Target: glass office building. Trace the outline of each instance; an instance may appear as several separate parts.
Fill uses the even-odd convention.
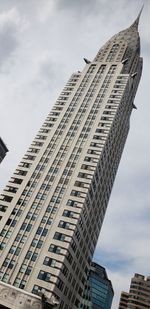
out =
[[[114,293],[111,281],[108,278],[105,268],[101,266],[94,262],[92,262],[89,274],[89,278],[84,292],[82,305],[81,306],[82,309],[110,309],[111,307],[112,302],[114,294]]]

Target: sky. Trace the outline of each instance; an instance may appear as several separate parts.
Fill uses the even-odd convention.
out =
[[[115,294],[112,309],[117,309],[121,290],[128,291],[131,277],[136,273],[150,275],[149,259],[150,255],[150,167],[149,161],[150,145],[150,123],[149,82],[150,60],[150,0],[75,0],[0,0],[0,134],[10,151],[0,166],[0,189],[2,190],[17,165],[55,102],[57,97],[72,73],[83,69],[84,65],[83,58],[93,59],[101,46],[113,35],[126,28],[134,21],[144,1],[145,6],[141,17],[139,29],[141,40],[141,54],[144,59],[144,65],[142,77],[135,101],[138,110],[133,110],[131,118],[130,131],[121,161],[111,196],[95,254],[95,261],[106,267],[108,275],[112,282]]]

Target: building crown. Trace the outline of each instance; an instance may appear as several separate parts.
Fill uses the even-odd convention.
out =
[[[111,58],[112,61],[118,61],[117,55],[117,51],[119,54],[119,49],[124,46],[128,49],[128,53],[124,53],[124,50],[120,55],[120,56],[119,60],[123,61],[127,58],[131,58],[135,56],[135,53],[139,55],[140,55],[140,39],[138,29],[139,22],[143,7],[142,7],[137,17],[133,23],[129,27],[124,30],[123,30],[116,34],[106,42],[106,43],[99,51],[94,60],[97,61],[106,61],[107,63],[107,58],[109,62]],[[110,52],[112,54],[113,52],[114,56],[115,57],[109,57]]]
[[[130,27],[130,28],[134,28],[138,30],[139,23],[140,17],[144,7],[144,5],[143,5],[136,19],[132,24]]]

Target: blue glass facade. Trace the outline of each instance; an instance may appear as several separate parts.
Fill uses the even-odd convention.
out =
[[[112,301],[114,294],[113,288],[110,280],[108,279],[107,274],[105,268],[104,268],[96,263],[92,262],[90,270],[89,277],[87,284],[84,291],[83,300],[81,307],[83,309],[110,309],[111,307]]]

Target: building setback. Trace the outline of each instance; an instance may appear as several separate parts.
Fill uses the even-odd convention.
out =
[[[93,61],[85,60],[86,64],[84,70],[72,75],[23,158],[18,166],[0,197],[0,237],[1,245],[0,264],[1,296],[3,289],[9,296],[0,300],[3,305],[14,308],[14,299],[23,299],[20,305],[18,300],[16,307],[23,306],[27,301],[34,308],[33,294],[39,294],[43,293],[49,298],[53,295],[60,303],[58,309],[75,309],[79,307],[91,262],[103,221],[112,188],[127,136],[129,129],[131,112],[135,106],[133,102],[141,76],[142,66],[142,59],[140,55],[140,42],[138,30],[139,16],[130,27],[114,36],[99,50]],[[36,309],[40,307],[40,296],[35,296]]]
[[[5,157],[7,152],[8,152],[8,150],[1,137],[0,140],[0,164],[4,158]]]
[[[131,309],[129,308],[136,309],[146,309],[150,308],[150,276],[146,277],[143,277],[145,276],[139,274],[135,274],[131,281],[129,293],[123,292],[121,294],[119,306],[119,309]]]
[[[111,282],[108,278],[105,268],[94,262],[92,262],[91,265],[89,273],[89,276],[85,289],[82,303],[80,307],[80,308],[85,309],[110,309],[111,307],[112,301],[114,294],[113,288]]]

